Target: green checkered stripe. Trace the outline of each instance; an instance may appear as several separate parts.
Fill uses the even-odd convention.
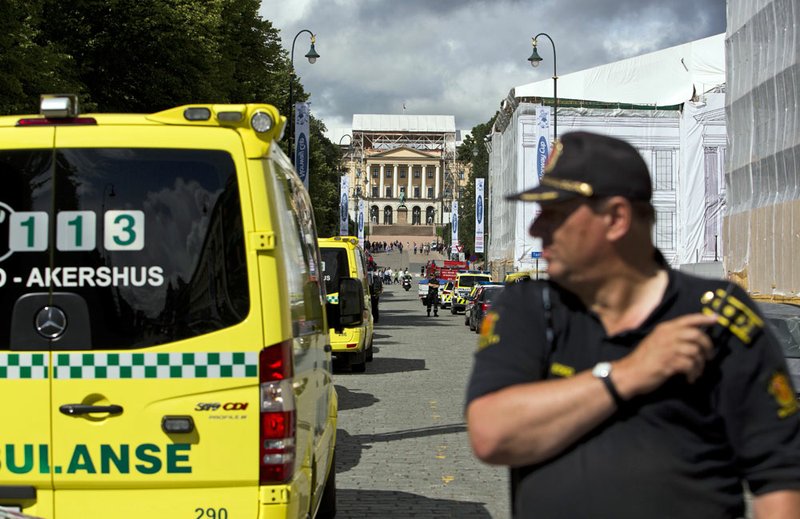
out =
[[[339,301],[337,300],[339,299],[338,294],[334,295],[327,295],[327,302],[330,303],[334,304],[338,304]]]
[[[5,379],[46,379],[48,376],[49,358],[48,354],[34,353],[11,353],[9,354],[0,354],[0,380]]]
[[[211,378],[239,378],[256,377],[258,373],[258,352],[198,352],[196,353],[95,353],[73,354],[54,354],[54,379],[182,379]]]

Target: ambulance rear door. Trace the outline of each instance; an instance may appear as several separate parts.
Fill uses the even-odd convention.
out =
[[[263,340],[258,304],[248,273],[249,254],[244,239],[253,222],[242,217],[244,166],[241,141],[234,130],[210,127],[102,126],[56,128],[56,164],[51,225],[53,269],[28,273],[29,279],[41,279],[41,288],[66,315],[69,323],[63,336],[53,340],[52,460],[55,519],[95,517],[136,518],[191,518],[256,517],[258,504],[259,450],[258,354]]]
[[[52,484],[50,468],[51,422],[50,416],[49,335],[57,332],[62,324],[45,309],[49,303],[47,290],[29,286],[29,272],[33,269],[45,270],[49,265],[47,226],[52,217],[51,209],[54,131],[52,127],[1,127],[0,132],[0,282],[0,393],[3,397],[3,416],[0,431],[0,506],[9,507],[37,516],[48,517],[52,515]],[[25,321],[21,320],[17,309],[27,306],[33,292],[42,295],[41,304],[26,315]]]

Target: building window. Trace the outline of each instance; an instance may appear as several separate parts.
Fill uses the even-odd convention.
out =
[[[464,180],[464,172],[459,172],[458,174],[459,180]]]
[[[421,178],[421,174],[422,168],[421,166],[413,166],[413,178]]]
[[[384,224],[389,225],[393,224],[393,212],[392,208],[387,206],[384,210]]]
[[[418,186],[414,186],[413,189],[413,194],[414,198],[420,198],[420,187]]]
[[[432,187],[428,187],[427,190],[427,198],[431,199],[434,198],[434,188]]]
[[[391,170],[394,169],[388,166],[384,166],[385,176],[385,178],[392,178],[393,171]]]
[[[385,197],[388,198],[392,198],[392,187],[390,186],[385,186]]]
[[[406,178],[407,174],[407,166],[399,166],[398,170],[399,174],[399,178],[404,179]]]
[[[431,226],[434,222],[435,211],[433,207],[428,207],[426,210],[426,223]]]
[[[420,207],[415,206],[412,210],[412,225],[420,225],[421,223],[421,211]]]
[[[378,198],[379,196],[379,187],[377,186],[372,186],[372,197],[374,198]]]
[[[655,190],[659,191],[668,190],[673,190],[673,154],[672,150],[655,150]]]
[[[370,209],[370,218],[371,222],[377,224],[378,222],[378,218],[379,210],[378,206],[372,206]]]
[[[380,167],[378,166],[372,166],[371,170],[372,174],[372,178],[379,178],[380,171]]]
[[[675,215],[674,211],[659,211],[657,214],[656,223],[654,230],[654,240],[656,247],[663,251],[673,251],[675,248],[675,230],[674,225]]]
[[[434,168],[432,167],[428,167],[426,168],[427,174],[427,178],[429,179],[433,179],[434,177]]]

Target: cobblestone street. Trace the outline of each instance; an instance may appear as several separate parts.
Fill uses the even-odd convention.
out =
[[[353,374],[346,371],[336,372],[334,377],[339,399],[339,420],[337,450],[338,518],[408,517],[443,518],[504,518],[509,516],[507,469],[487,466],[476,460],[469,447],[463,415],[464,394],[477,336],[464,325],[464,315],[451,315],[449,310],[440,311],[439,317],[428,317],[417,297],[416,281],[408,293],[398,285],[386,286],[381,303],[380,321],[375,328],[375,355],[365,374]]]

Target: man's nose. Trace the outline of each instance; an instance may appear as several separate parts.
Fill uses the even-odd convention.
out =
[[[534,237],[541,238],[550,231],[551,224],[550,226],[543,214],[534,219],[529,228],[529,234]]]

